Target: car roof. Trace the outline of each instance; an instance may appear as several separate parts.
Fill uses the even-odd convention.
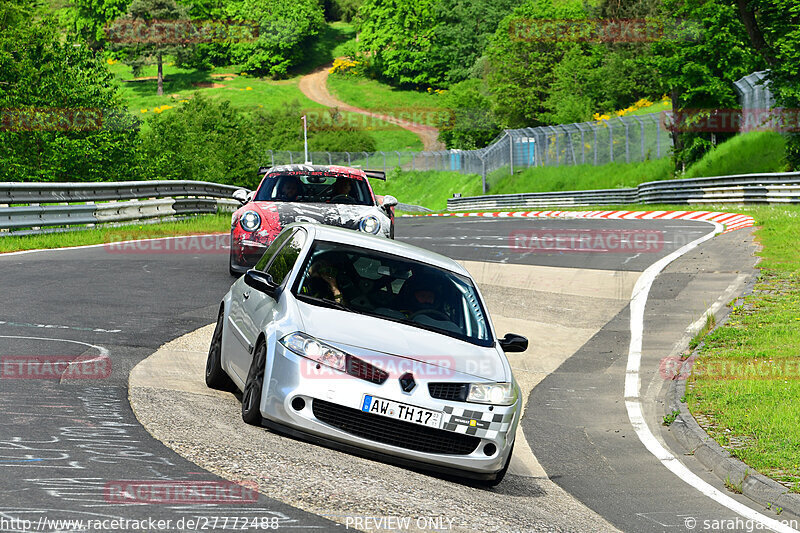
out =
[[[285,227],[303,227],[310,231],[315,239],[340,243],[365,248],[403,257],[442,268],[465,276],[472,279],[467,270],[457,262],[443,255],[405,243],[349,229],[307,222],[289,224]]]
[[[302,174],[313,172],[319,172],[331,176],[347,176],[355,178],[366,178],[366,175],[362,169],[335,165],[316,165],[294,164],[288,165],[280,165],[272,167],[266,170],[265,175],[283,174],[283,175],[295,173]]]

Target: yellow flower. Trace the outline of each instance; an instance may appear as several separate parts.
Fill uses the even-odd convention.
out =
[[[118,61],[112,58],[107,58],[106,62],[107,62],[108,65],[113,65],[118,62]]]
[[[182,99],[178,101],[181,103],[187,103],[190,101],[187,99]]]
[[[144,113],[148,112],[148,109],[147,108],[144,108],[140,109],[141,114],[142,113]]]
[[[245,90],[249,91],[253,90],[253,88],[249,86],[247,86]]]

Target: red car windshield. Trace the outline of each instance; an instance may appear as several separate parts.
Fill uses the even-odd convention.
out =
[[[341,204],[361,205],[374,205],[374,201],[366,180],[345,175],[335,176],[282,175],[276,174],[265,177],[255,197],[255,201]]]

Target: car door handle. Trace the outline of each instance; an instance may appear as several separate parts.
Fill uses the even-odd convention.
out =
[[[250,295],[250,291],[249,291],[242,293],[242,296],[244,300],[246,300],[248,299]]]

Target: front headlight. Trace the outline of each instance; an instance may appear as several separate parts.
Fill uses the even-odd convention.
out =
[[[359,229],[363,232],[374,234],[377,234],[380,230],[381,226],[380,222],[375,216],[369,216],[362,219],[359,224]]]
[[[256,230],[260,227],[261,223],[261,219],[259,214],[254,211],[246,211],[242,216],[240,220],[240,225],[245,231],[252,232]]]
[[[477,403],[497,405],[511,405],[516,402],[517,396],[516,389],[512,383],[478,383],[470,385],[467,401]]]
[[[292,352],[320,363],[340,371],[344,371],[346,363],[346,354],[343,352],[308,335],[298,332],[294,332],[280,339],[280,343]]]

